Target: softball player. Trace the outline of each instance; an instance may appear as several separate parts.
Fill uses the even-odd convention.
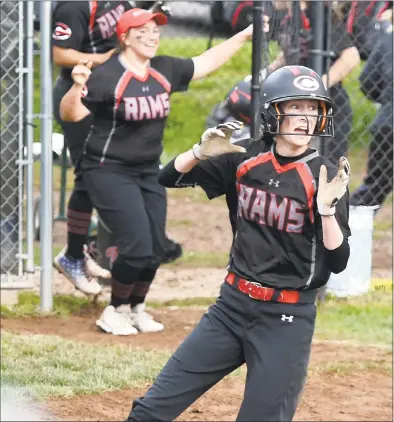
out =
[[[323,74],[323,81],[329,88],[330,95],[333,101],[333,106],[336,118],[336,128],[334,137],[326,142],[324,152],[334,163],[338,162],[339,158],[347,153],[348,141],[352,128],[352,111],[348,95],[342,84],[345,77],[360,64],[359,53],[346,29],[345,23],[333,12],[331,22],[331,36],[327,46],[334,56],[325,60],[330,60],[328,74]],[[282,29],[279,33],[278,40],[282,53],[269,66],[270,72],[284,65],[310,65],[312,56],[309,52],[311,39],[311,10],[309,1],[300,1],[301,15],[300,53],[294,51],[294,29],[295,25],[290,14],[282,21]],[[287,2],[276,0],[272,2],[275,8],[282,9],[288,7]],[[322,68],[326,71],[327,65]]]
[[[116,24],[121,15],[132,7],[128,1],[58,1],[53,13],[53,32],[52,36],[53,58],[56,65],[60,66],[60,71],[53,93],[55,118],[62,128],[66,144],[70,152],[72,162],[75,167],[82,153],[84,143],[88,134],[92,119],[91,114],[77,122],[66,122],[60,118],[59,109],[61,100],[74,83],[71,76],[72,68],[82,60],[91,60],[94,67],[104,63],[114,52],[117,45]],[[72,282],[78,289],[87,294],[97,295],[102,289],[96,278],[87,278],[84,257],[84,246],[86,242],[92,215],[93,206],[80,175],[77,171],[74,186],[69,200],[67,212],[67,246],[54,258],[54,266]],[[94,275],[105,277],[109,276],[101,268],[96,266]],[[90,267],[94,261],[89,260]]]
[[[165,15],[140,9],[132,9],[121,16],[117,28],[117,35],[122,44],[122,52],[90,72],[90,63],[86,66],[82,64],[75,67],[72,74],[74,85],[63,98],[60,107],[62,119],[68,121],[80,121],[91,113],[93,117],[92,128],[87,140],[81,164],[82,177],[90,197],[102,220],[116,238],[118,254],[112,266],[112,293],[111,302],[97,322],[98,326],[108,333],[127,335],[136,333],[136,328],[140,331],[160,331],[164,326],[145,313],[145,297],[163,256],[166,213],[165,189],[158,183],[159,161],[162,150],[162,137],[167,117],[170,111],[170,95],[174,92],[186,90],[190,81],[204,77],[224,64],[252,35],[252,26],[197,57],[186,59],[155,55],[159,44],[159,26],[168,22]],[[137,285],[138,293],[134,291]]]
[[[134,401],[128,421],[173,420],[205,392],[233,370],[246,363],[247,371],[245,394],[237,419],[241,421],[289,421],[293,418],[306,377],[316,314],[315,302],[317,289],[328,281],[330,272],[342,272],[346,267],[349,255],[348,197],[349,165],[345,158],[341,158],[338,169],[308,146],[312,136],[328,138],[333,135],[332,104],[321,79],[312,69],[299,66],[286,66],[272,73],[263,84],[262,93],[264,103],[262,117],[265,141],[273,143],[269,151],[252,156],[242,147],[230,143],[231,132],[240,128],[239,122],[225,123],[204,132],[199,144],[177,157],[163,169],[159,181],[169,188],[198,183],[210,198],[236,191],[238,202],[235,238],[231,249],[228,272],[216,303],[212,305],[194,330],[172,356],[145,396]]]

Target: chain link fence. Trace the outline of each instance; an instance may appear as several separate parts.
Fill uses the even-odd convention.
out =
[[[21,154],[21,149],[23,149],[21,131],[22,127],[21,122],[23,110],[22,83],[23,52],[21,44],[21,19],[23,19],[22,4],[18,2],[1,2],[1,20],[0,24],[1,34],[1,151],[1,274],[22,275],[22,262],[21,258],[22,248],[22,235],[23,231],[22,222],[22,187],[23,183],[20,164]]]
[[[28,2],[22,2],[2,1],[1,6],[1,18],[0,22],[1,44],[1,133],[0,137],[1,153],[1,277],[2,284],[9,281],[21,281],[26,272],[33,272],[33,240],[26,227],[31,223],[32,210],[27,209],[32,207],[32,193],[29,189],[32,185],[32,160],[29,160],[31,147],[27,142],[29,131],[26,126],[28,105],[33,101],[25,96],[29,70],[26,66],[26,52],[27,38],[26,29]],[[32,15],[31,13],[31,28],[33,28]],[[30,92],[31,98],[33,91],[32,86]],[[30,74],[34,71],[31,65]]]
[[[263,2],[264,13],[270,17],[270,32],[264,36],[262,67],[271,69],[287,64],[305,64],[312,67],[317,54],[315,40],[316,29],[322,30],[323,40],[323,74],[340,59],[342,53],[356,46],[363,61],[352,66],[352,55],[343,60],[351,67],[330,88],[334,101],[336,137],[331,143],[318,144],[321,151],[336,161],[340,155],[349,155],[353,173],[351,189],[353,203],[368,205],[379,205],[391,198],[392,180],[392,80],[387,79],[390,56],[392,73],[392,41],[381,52],[379,60],[371,59],[378,44],[386,35],[391,22],[379,20],[384,12],[392,7],[392,2],[373,1],[345,2],[333,2],[333,7],[321,28],[313,28],[314,17],[310,10],[312,2],[306,2],[308,9],[300,12],[300,1],[286,2],[275,0]],[[23,108],[23,95],[25,63],[24,50],[25,29],[23,25],[24,3],[33,5],[35,2],[1,2],[1,9],[1,194],[1,274],[23,275],[25,260],[32,262],[32,250],[30,237],[29,218],[33,195],[25,178],[31,171],[29,156],[30,146],[25,157],[22,148],[27,145],[25,134],[30,128],[24,121],[32,121],[32,111],[28,112]],[[233,117],[229,108],[229,93],[251,73],[252,47],[249,42],[222,68],[204,80],[193,82],[189,92],[174,95],[164,140],[164,162],[194,142],[189,133],[201,133],[207,125]],[[169,24],[163,28],[159,54],[187,57],[199,55],[213,45],[243,29],[252,21],[253,1],[200,1],[178,2],[165,2],[171,13]],[[155,2],[135,2],[137,6],[147,8]],[[329,85],[335,76],[334,72],[330,72]],[[31,15],[24,21],[34,23]],[[40,21],[35,21],[33,26],[38,29]],[[55,132],[60,132],[60,128],[55,126]],[[247,121],[244,130],[249,131]]]

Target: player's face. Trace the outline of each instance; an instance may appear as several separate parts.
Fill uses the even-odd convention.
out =
[[[282,124],[280,126],[280,135],[277,135],[277,141],[286,142],[289,146],[300,147],[307,147],[313,135],[312,135],[315,129],[318,118],[318,101],[314,100],[292,100],[281,103],[281,111],[286,115],[283,120]]]
[[[159,46],[160,36],[160,32],[157,24],[153,19],[145,24],[139,27],[131,28],[129,32],[125,41],[126,45],[130,48],[134,50],[135,53],[144,58],[150,59],[150,58],[154,57]]]

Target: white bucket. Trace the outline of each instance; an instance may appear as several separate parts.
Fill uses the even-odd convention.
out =
[[[371,286],[372,264],[372,244],[373,232],[374,212],[379,206],[350,206],[349,215],[349,225],[352,233],[349,239],[350,251],[350,255],[347,267],[344,271],[338,274],[332,274],[327,285],[327,292],[339,297],[357,296],[368,292]]]

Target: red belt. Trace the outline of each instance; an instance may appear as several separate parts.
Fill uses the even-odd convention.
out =
[[[259,284],[239,277],[233,273],[229,273],[224,280],[232,286],[237,280],[236,286],[238,290],[256,300],[265,301],[270,301],[284,303],[294,304],[300,301],[300,291],[283,290],[279,290],[262,286]]]

